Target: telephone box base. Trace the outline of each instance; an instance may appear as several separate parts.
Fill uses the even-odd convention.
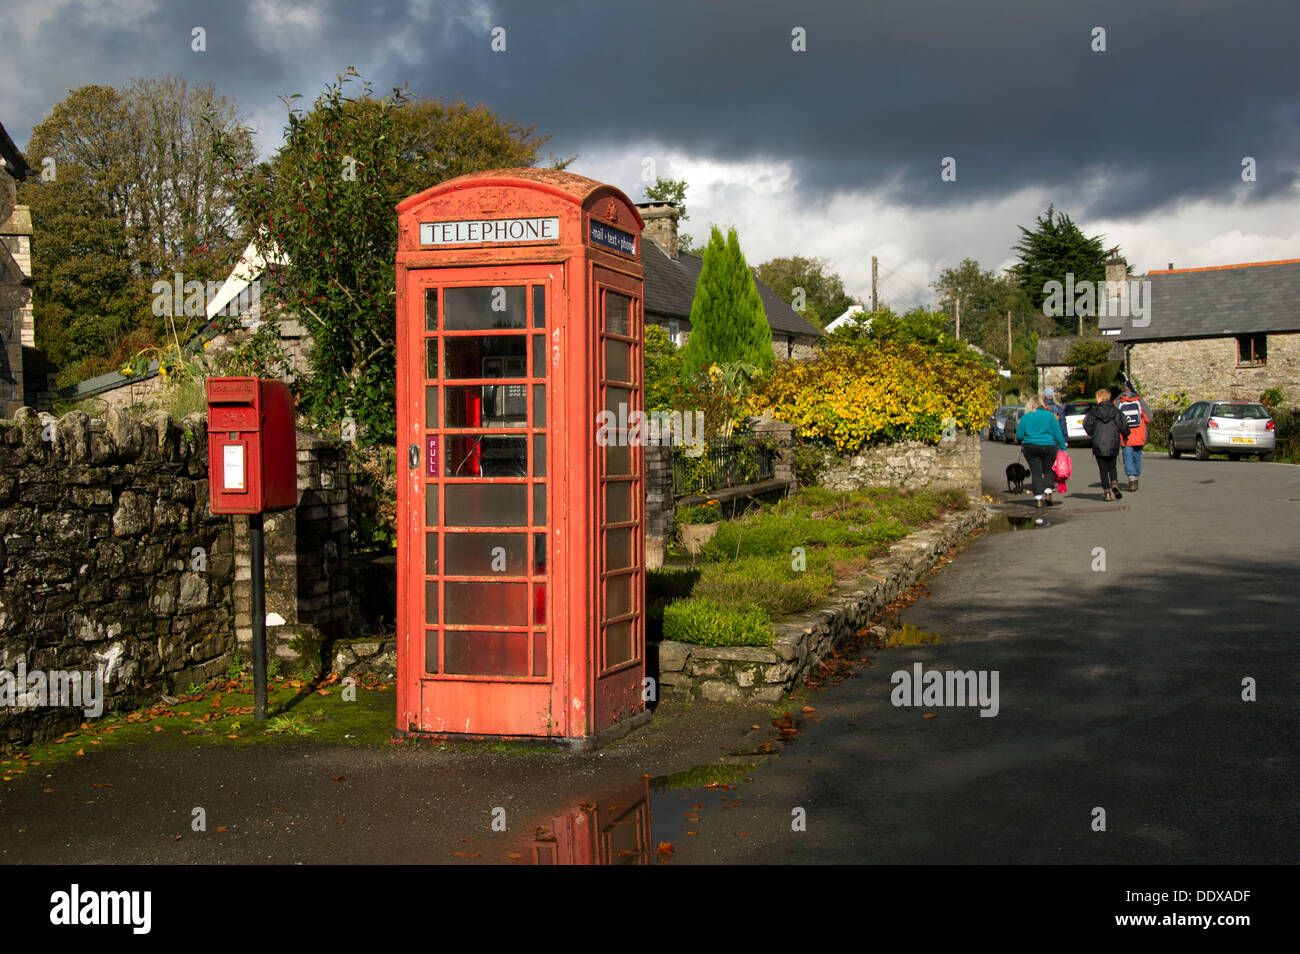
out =
[[[580,737],[550,737],[519,735],[497,735],[466,733],[442,733],[393,729],[390,734],[393,741],[420,744],[432,744],[449,741],[506,741],[536,744],[540,748],[556,747],[573,752],[592,751],[623,737],[651,720],[652,712],[647,708],[593,735]]]

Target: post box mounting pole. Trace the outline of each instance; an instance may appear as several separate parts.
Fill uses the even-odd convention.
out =
[[[266,620],[265,605],[263,537],[263,517],[261,513],[249,514],[249,536],[251,569],[251,607],[254,690],[254,716],[257,721],[265,721],[267,714],[267,670],[265,624]]]

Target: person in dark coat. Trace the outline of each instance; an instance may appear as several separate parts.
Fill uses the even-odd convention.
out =
[[[1087,410],[1082,424],[1091,441],[1093,453],[1097,461],[1105,500],[1122,499],[1117,477],[1116,462],[1124,438],[1129,435],[1130,428],[1126,420],[1111,401],[1111,392],[1104,388],[1098,390],[1095,395],[1097,403]]]

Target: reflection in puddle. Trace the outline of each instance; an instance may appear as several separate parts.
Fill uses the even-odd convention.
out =
[[[989,522],[988,527],[989,532],[997,532],[1033,529],[1037,526],[1041,527],[1046,525],[1045,521],[1040,517],[1002,514],[992,517]]]
[[[517,863],[541,865],[645,865],[670,862],[678,844],[691,837],[707,812],[740,799],[726,794],[744,780],[755,764],[700,766],[674,775],[644,779],[591,800],[577,803],[544,824],[533,827],[524,848],[510,855]]]

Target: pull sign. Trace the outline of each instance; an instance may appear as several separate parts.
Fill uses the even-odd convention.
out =
[[[438,477],[438,437],[435,435],[426,435],[426,459],[427,467],[426,476],[432,478]]]
[[[413,469],[419,466],[420,458],[420,454],[418,446],[412,443],[409,447],[409,452],[408,456],[409,460],[409,467]]]

